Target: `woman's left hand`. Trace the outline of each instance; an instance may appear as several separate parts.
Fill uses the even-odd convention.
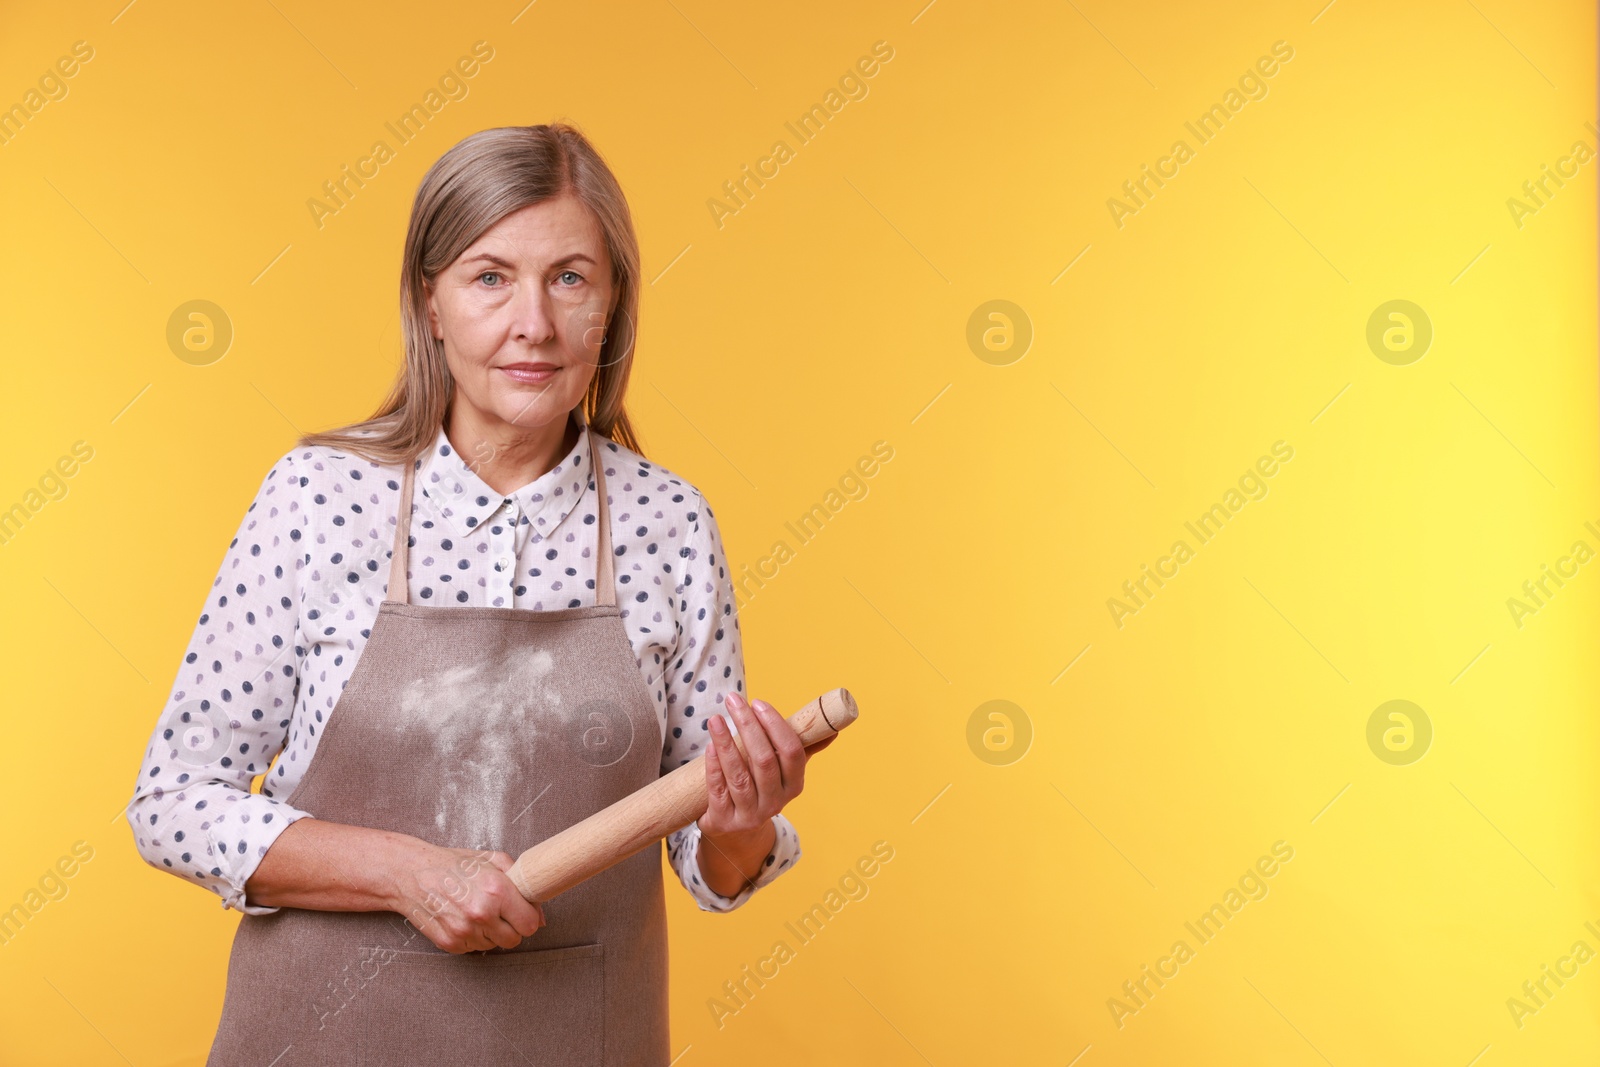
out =
[[[806,749],[794,728],[769,704],[758,699],[748,704],[737,694],[729,694],[725,702],[736,724],[747,755],[742,755],[725,720],[719,715],[710,715],[711,746],[705,755],[709,808],[698,820],[703,835],[736,839],[765,831],[767,824],[787,803],[802,792],[807,758],[832,742],[833,736]]]

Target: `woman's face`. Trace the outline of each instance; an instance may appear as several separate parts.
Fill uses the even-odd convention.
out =
[[[443,341],[447,363],[455,382],[454,419],[466,415],[480,433],[499,434],[514,426],[525,431],[561,422],[581,401],[595,372],[613,304],[612,268],[598,220],[586,206],[570,193],[514,211],[488,230],[425,287],[433,336]]]

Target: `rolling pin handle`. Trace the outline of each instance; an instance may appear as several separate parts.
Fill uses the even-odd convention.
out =
[[[832,730],[836,733],[855,720],[859,714],[856,702],[847,689],[841,687],[830,691],[818,698],[820,710],[824,719]]]

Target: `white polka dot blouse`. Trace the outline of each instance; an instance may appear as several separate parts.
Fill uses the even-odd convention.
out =
[[[322,446],[290,450],[270,468],[224,557],[147,750],[127,815],[144,860],[220,894],[223,905],[256,915],[278,910],[246,903],[244,886],[280,832],[306,814],[285,802],[310,763],[328,717],[359,658],[386,591],[402,469]],[[708,715],[726,715],[724,694],[744,691],[744,661],[730,575],[713,512],[694,485],[622,446],[602,439],[594,456],[587,432],[552,470],[508,496],[492,490],[455,451],[441,427],[416,476],[409,586],[411,603],[552,609],[593,605],[596,539],[592,463],[605,463],[619,604],[634,653],[662,722],[662,774],[675,769],[708,748]],[[779,813],[775,846],[753,882],[731,899],[704,886],[699,869],[700,826],[693,822],[667,838],[668,862],[702,911],[731,911],[796,863],[802,853],[795,828]]]

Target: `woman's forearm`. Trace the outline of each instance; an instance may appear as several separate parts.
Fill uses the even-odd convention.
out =
[[[702,833],[700,840],[699,861],[702,879],[708,887],[721,896],[731,898],[743,890],[746,884],[757,876],[766,857],[771,853],[776,841],[776,825],[770,818],[765,824],[747,835],[714,836]]]
[[[439,948],[452,953],[514,947],[545,924],[542,905],[525,901],[505,873],[513,861],[505,852],[441,847],[404,834],[303,817],[280,834],[246,884],[246,900],[253,905],[327,911],[391,911],[401,915]]]
[[[290,907],[329,911],[377,911],[393,909],[395,863],[425,843],[404,834],[304,817],[283,831],[269,849],[246,884],[246,902],[261,907]]]

